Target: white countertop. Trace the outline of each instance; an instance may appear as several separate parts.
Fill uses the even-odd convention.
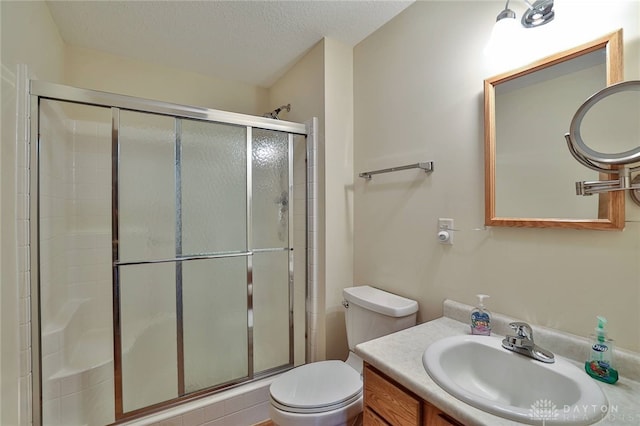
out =
[[[445,337],[470,333],[468,321],[471,306],[448,300],[444,304],[444,317],[389,335],[357,345],[354,351],[364,360],[425,400],[467,426],[481,425],[494,426],[522,424],[477,409],[455,398],[444,390],[432,380],[423,367],[422,360],[423,353],[430,343]],[[620,379],[616,384],[612,385],[596,381],[603,391],[609,402],[609,411],[604,419],[594,424],[601,425],[640,425],[640,355],[629,351],[616,351],[614,367],[619,371]],[[534,339],[538,345],[553,352],[557,356],[562,356],[582,369],[589,346],[587,339],[531,324],[534,331]],[[493,335],[504,335],[508,329],[507,323],[517,320],[494,313],[492,319]],[[601,407],[583,407],[584,410],[595,410]],[[564,415],[562,407],[558,407],[560,415]],[[579,417],[581,413],[572,413]]]

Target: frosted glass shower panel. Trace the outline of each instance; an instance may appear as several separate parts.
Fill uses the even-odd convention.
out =
[[[162,264],[119,266],[120,278],[120,316],[122,371],[122,396],[124,413],[174,398],[178,397],[177,368],[177,339],[176,292],[175,287],[176,275],[174,263],[160,263]]]
[[[183,309],[184,373],[185,389],[187,393],[248,377],[247,258],[243,256],[220,259],[190,261],[182,263],[183,285],[182,291]]]
[[[289,326],[289,253],[285,251],[256,253],[253,257],[253,272],[254,340],[254,366],[256,373],[277,367],[289,364],[290,333]]]
[[[289,159],[288,134],[279,132],[259,129],[253,129],[252,147],[253,199],[252,215],[253,219],[253,248],[281,248],[289,246],[289,208],[291,203],[289,189]]]
[[[181,145],[179,168],[182,208],[182,255],[218,253],[233,251],[246,251],[247,232],[246,208],[247,202],[247,129],[243,127],[192,120],[182,120]]]
[[[38,122],[39,126],[38,157],[30,159],[32,167],[38,167],[38,191],[29,196],[37,196],[38,208],[30,213],[38,215],[39,232],[31,236],[39,249],[39,280],[31,279],[38,284],[41,346],[37,353],[41,356],[42,398],[42,425],[81,424],[109,424],[115,422],[114,409],[113,339],[111,268],[111,140],[112,114],[111,109],[42,99],[39,105]],[[69,392],[71,383],[73,393]],[[35,314],[32,321],[37,321]]]
[[[120,149],[118,182],[119,194],[119,260],[126,262],[174,258],[176,253],[176,202],[175,151],[176,143],[175,120],[170,117],[126,111],[121,111],[120,116],[119,145]]]

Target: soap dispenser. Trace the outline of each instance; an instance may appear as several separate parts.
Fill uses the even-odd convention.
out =
[[[601,316],[597,316],[598,323],[595,329],[595,335],[592,335],[593,340],[590,348],[588,360],[585,363],[585,371],[592,377],[603,382],[611,384],[615,383],[618,379],[618,373],[613,367],[613,340],[607,338],[607,331],[606,329],[607,319]]]
[[[490,296],[483,294],[478,294],[478,306],[471,311],[471,333],[475,335],[484,335],[489,336],[491,332],[491,316],[489,312],[485,309],[484,304],[484,299]]]

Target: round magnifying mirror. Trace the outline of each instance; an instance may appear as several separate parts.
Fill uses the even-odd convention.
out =
[[[640,189],[632,189],[630,192],[630,196],[633,201],[637,204],[640,205]],[[633,179],[632,178],[631,184],[635,186],[640,186],[640,174]]]
[[[640,163],[640,81],[628,81],[609,86],[590,97],[577,111],[572,121],[570,131],[576,150],[588,158],[600,164],[616,165]]]

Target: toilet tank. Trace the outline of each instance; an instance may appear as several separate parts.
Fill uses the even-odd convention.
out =
[[[418,306],[417,302],[370,286],[357,286],[343,289],[343,296],[345,300],[346,312],[345,316],[346,328],[349,350],[352,351],[357,344],[383,336],[415,325]]]

